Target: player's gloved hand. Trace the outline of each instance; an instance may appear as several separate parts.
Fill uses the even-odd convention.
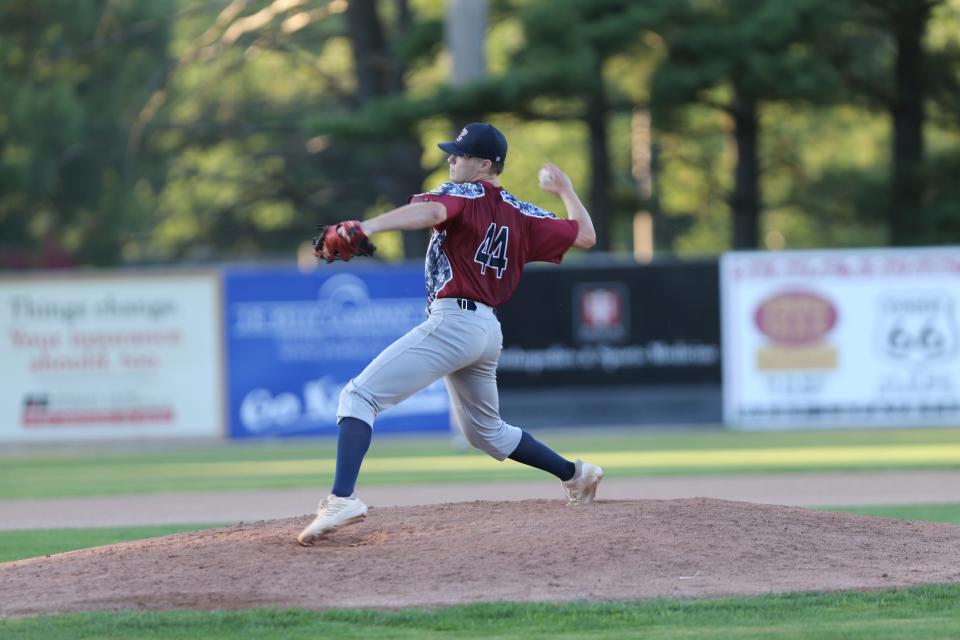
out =
[[[352,220],[342,222],[335,225],[318,225],[319,234],[313,238],[314,255],[328,263],[338,260],[348,261],[355,256],[372,256],[376,250],[376,247],[364,232],[359,221]]]

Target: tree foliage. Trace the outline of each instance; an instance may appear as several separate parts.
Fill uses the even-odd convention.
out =
[[[488,41],[491,73],[480,81],[454,89],[447,81],[449,62],[443,43],[444,0],[41,0],[0,3],[0,268],[290,257],[318,223],[372,214],[396,205],[443,173],[436,141],[478,114],[497,120],[512,138],[507,181],[523,198],[541,198],[533,180],[537,163],[550,158],[568,166],[597,221],[603,249],[628,250],[632,215],[639,210],[654,211],[658,251],[685,254],[754,246],[783,247],[946,242],[960,229],[960,195],[955,177],[960,151],[960,0],[645,0],[492,0]],[[424,233],[384,242],[386,255],[416,257],[423,248]],[[637,155],[647,154],[653,184],[637,174]],[[653,110],[648,141],[636,118]]]
[[[121,3],[91,0],[40,0],[28,3],[0,2],[0,248],[6,265],[27,268],[41,264],[114,263],[121,259],[123,247],[152,215],[149,186],[130,172],[125,136],[136,114],[135,105],[146,93],[146,82],[154,73],[166,47],[176,6],[172,0],[159,0],[148,3]]]
[[[717,109],[730,118],[736,151],[733,187],[729,199],[733,222],[732,246],[736,248],[757,248],[759,241],[760,217],[762,208],[760,155],[761,113],[764,104],[776,101],[821,103],[835,99],[839,85],[837,75],[827,56],[831,41],[840,35],[834,28],[841,14],[838,3],[825,0],[799,0],[790,3],[760,2],[753,0],[726,0],[712,3],[685,2],[684,9],[662,28],[669,52],[665,61],[658,68],[652,84],[654,111],[658,121],[668,129],[677,108],[697,103]]]

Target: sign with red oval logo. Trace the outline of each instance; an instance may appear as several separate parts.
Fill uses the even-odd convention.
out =
[[[755,323],[759,330],[774,342],[787,345],[797,346],[816,342],[832,330],[837,323],[838,315],[835,306],[826,298],[816,293],[800,291],[791,291],[777,294],[764,300],[758,307],[754,316]]]

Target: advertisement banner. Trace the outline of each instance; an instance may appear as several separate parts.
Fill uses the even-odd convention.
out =
[[[721,379],[718,266],[716,262],[576,268],[528,268],[514,297],[500,310],[505,345],[499,362],[498,379],[502,389],[551,389],[558,386],[607,387],[612,385],[719,384]]]
[[[332,266],[307,274],[294,269],[227,269],[224,278],[228,365],[229,407],[229,432],[232,438],[279,437],[335,434],[338,399],[341,389],[388,345],[427,318],[422,266],[413,266],[346,269]],[[450,430],[449,401],[443,381],[439,381],[377,417],[375,432],[406,432]]]
[[[925,426],[960,423],[960,247],[928,249],[892,249],[724,254],[721,263],[725,422],[744,428],[868,426]]]
[[[223,427],[218,276],[211,274],[161,274],[79,277],[29,277],[0,281],[0,367],[3,383],[0,387],[0,441],[41,441],[220,435]]]

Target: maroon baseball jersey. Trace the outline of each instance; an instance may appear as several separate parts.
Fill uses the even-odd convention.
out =
[[[447,211],[447,220],[434,227],[426,258],[425,278],[429,303],[438,298],[464,298],[477,301],[498,308],[512,296],[526,263],[534,261],[559,262],[576,239],[579,224],[575,221],[560,219],[552,213],[527,202],[521,201],[503,189],[484,181],[459,184],[447,182],[429,192],[412,196],[410,202],[436,201],[444,205]]]

